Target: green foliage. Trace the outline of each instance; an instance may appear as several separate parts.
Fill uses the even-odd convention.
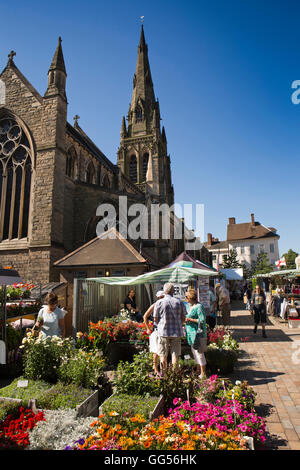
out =
[[[6,329],[6,333],[7,347],[8,351],[13,350],[19,347],[21,343],[22,339],[22,335],[20,331],[14,328],[9,324],[8,323]]]
[[[154,409],[157,403],[159,398],[148,395],[141,397],[140,395],[136,395],[118,394],[110,397],[102,406],[102,411],[107,415],[111,412],[115,412],[122,416],[133,416],[137,414],[141,415],[146,419],[148,419],[150,414]]]
[[[263,252],[258,255],[256,261],[253,265],[253,275],[260,274],[267,274],[273,271],[274,269],[270,263],[268,259],[268,258],[267,254]]]
[[[240,264],[237,258],[238,256],[236,249],[231,249],[229,253],[229,255],[224,255],[222,265],[224,269],[228,269],[237,268],[243,267],[242,266],[241,262]]]
[[[58,370],[58,377],[60,381],[66,384],[70,384],[73,383],[88,388],[92,388],[104,383],[105,379],[104,371],[105,361],[99,352],[94,353],[82,350],[76,350],[70,358],[68,357],[63,361]]]
[[[135,355],[132,363],[122,361],[118,364],[116,382],[116,387],[117,393],[132,395],[138,394],[142,396],[148,394],[154,396],[159,396],[159,383],[152,377],[153,367],[153,361],[151,353],[143,353]]]
[[[281,256],[285,257],[286,262],[286,266],[282,267],[282,269],[288,269],[288,270],[292,269],[296,269],[296,265],[295,260],[298,255],[298,253],[297,253],[291,249],[289,249],[287,253],[286,253]]]
[[[196,389],[197,391],[198,376],[195,372],[193,373],[189,368],[187,369],[184,367],[169,367],[163,377],[158,380],[160,393],[163,395],[166,409],[172,406],[174,398],[180,398],[184,400],[188,399],[192,401],[194,400]]]
[[[24,365],[24,374],[26,378],[42,380],[52,383],[56,383],[58,379],[58,369],[62,362],[71,357],[73,349],[71,337],[64,339],[56,337],[50,337],[44,338],[40,336],[38,338],[34,338],[29,334],[23,341],[24,353],[24,357],[23,361]]]
[[[4,420],[8,414],[13,416],[18,414],[17,413],[19,408],[19,404],[16,404],[16,402],[10,401],[7,400],[3,401],[0,400],[0,422]]]
[[[28,387],[17,387],[18,380],[24,380],[24,377],[19,377],[13,381],[10,385],[4,388],[0,389],[0,397],[5,397],[17,399],[21,399],[23,406],[27,406],[29,399],[36,399],[38,408],[55,410],[53,409],[65,408],[74,408],[85,400],[92,393],[92,389],[81,387],[75,384],[70,384],[66,385],[60,382],[55,385],[41,380],[28,380]]]
[[[92,394],[92,390],[81,387],[75,384],[71,384],[67,385],[60,383],[58,383],[50,389],[39,395],[37,402],[37,406],[42,409],[54,410],[61,409],[74,409],[80,404],[87,398]]]
[[[0,397],[5,397],[17,399],[21,399],[27,405],[29,399],[37,399],[44,391],[50,389],[52,385],[44,381],[38,380],[28,380],[28,387],[17,387],[18,380],[24,380],[24,377],[21,376],[16,379],[9,385],[5,387],[0,389]]]

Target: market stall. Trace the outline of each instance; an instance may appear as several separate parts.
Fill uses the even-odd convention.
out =
[[[144,306],[143,311],[154,302],[155,296],[156,288],[167,282],[171,282],[175,285],[189,285],[189,283],[194,282],[197,288],[201,302],[205,302],[209,306],[205,297],[207,293],[208,287],[208,281],[210,277],[219,277],[220,275],[217,271],[210,269],[206,266],[201,269],[180,265],[171,266],[155,271],[150,272],[134,277],[107,277],[83,279],[74,279],[74,286],[73,323],[73,335],[76,335],[77,331],[86,331],[90,321],[97,321],[102,319],[106,316],[118,313],[118,310],[111,312],[107,312],[103,311],[103,307],[107,302],[107,297],[114,295],[113,288],[115,288],[120,300],[120,288],[124,288],[125,292],[133,288],[140,288],[138,292],[140,299],[139,305]],[[204,279],[207,287],[202,289],[203,284]],[[122,309],[122,304],[119,303],[118,307]]]
[[[281,319],[288,322],[290,328],[300,328],[300,290],[297,289],[300,279],[300,269],[288,269],[286,270],[274,271],[267,274],[256,275],[255,278],[260,284],[264,280],[268,280],[270,284],[270,288],[267,297],[267,303],[268,313],[276,317],[276,316],[281,317]]]

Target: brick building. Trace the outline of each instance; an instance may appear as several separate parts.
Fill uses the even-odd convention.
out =
[[[66,94],[66,83],[67,75],[60,38],[48,72],[48,84],[43,96],[30,84],[16,65],[13,50],[9,55],[8,63],[0,75],[0,265],[10,265],[19,272],[23,280],[44,283],[58,280],[59,274],[53,265],[57,261],[95,237],[97,221],[96,210],[100,203],[112,203],[117,209],[119,196],[127,196],[129,205],[139,202],[148,205],[153,202],[173,204],[174,196],[165,129],[160,127],[160,114],[158,102],[155,98],[148,57],[148,50],[142,27],[138,53],[136,72],[134,76],[132,99],[128,115],[128,122],[123,118],[117,164],[113,164],[101,151],[78,124],[79,116],[75,116],[73,126],[67,121],[68,104]],[[146,250],[159,265],[167,263],[184,249],[184,240],[174,240],[171,235],[171,240],[140,240],[132,243]]]

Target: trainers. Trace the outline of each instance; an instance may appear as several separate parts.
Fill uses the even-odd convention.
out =
[[[254,333],[258,332],[257,331],[257,326],[255,326],[253,332]]]

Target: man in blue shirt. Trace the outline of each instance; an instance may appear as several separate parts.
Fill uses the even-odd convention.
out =
[[[156,302],[153,315],[154,321],[157,326],[158,342],[158,353],[160,357],[161,366],[161,370],[165,371],[167,367],[167,363],[168,353],[171,353],[173,366],[177,365],[179,357],[181,353],[181,339],[183,336],[183,325],[185,321],[186,311],[185,307],[182,301],[174,297],[174,286],[170,283],[164,284],[164,298]]]

